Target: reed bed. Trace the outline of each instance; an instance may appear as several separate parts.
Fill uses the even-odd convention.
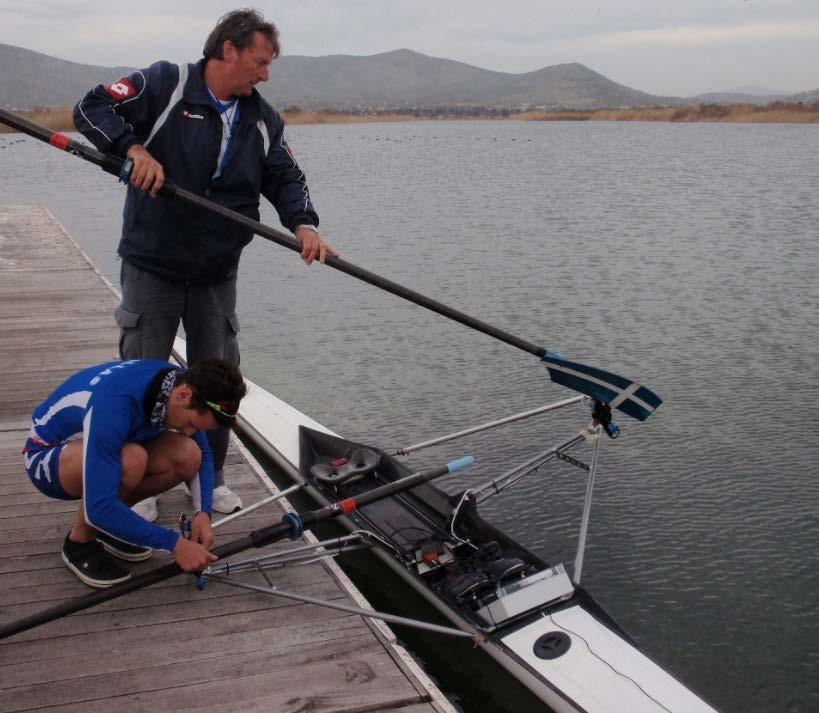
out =
[[[655,122],[725,122],[748,123],[819,123],[819,101],[809,105],[775,102],[768,105],[738,104],[728,105],[706,104],[697,104],[678,107],[660,107],[629,109],[604,109],[584,111],[572,110],[545,112],[526,112],[515,116],[519,119],[538,121],[632,121]]]
[[[23,116],[56,131],[74,131],[72,115],[73,109],[64,107],[55,108],[47,107],[39,107],[18,112]],[[10,133],[15,131],[0,122],[0,133]]]
[[[629,109],[567,110],[541,112],[534,111],[514,113],[506,117],[492,116],[476,116],[468,117],[457,115],[418,116],[398,113],[361,115],[340,113],[331,109],[315,110],[284,110],[283,116],[286,123],[290,125],[417,121],[421,120],[488,119],[498,120],[509,119],[536,121],[631,121],[654,122],[725,122],[748,123],[819,123],[819,102],[805,105],[776,102],[763,106],[748,104],[719,105],[715,104],[699,104],[676,107],[660,107]],[[57,131],[73,131],[72,108],[39,107],[19,112],[24,116]],[[0,133],[10,133],[12,129],[0,123]]]

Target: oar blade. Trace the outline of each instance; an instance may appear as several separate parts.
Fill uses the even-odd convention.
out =
[[[551,379],[556,383],[590,396],[619,410],[631,417],[641,421],[645,420],[662,404],[662,399],[648,388],[629,379],[598,368],[567,360],[548,350],[542,359],[546,364]]]

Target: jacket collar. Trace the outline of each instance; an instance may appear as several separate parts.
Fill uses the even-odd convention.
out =
[[[203,58],[194,64],[189,65],[188,79],[183,92],[183,98],[187,103],[213,106],[209,91],[204,79],[204,69],[207,60]],[[250,96],[239,98],[240,106],[240,122],[256,123],[260,116],[260,93],[254,88]]]

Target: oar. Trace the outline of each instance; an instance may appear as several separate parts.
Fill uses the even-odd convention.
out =
[[[594,398],[639,420],[646,420],[663,401],[647,387],[629,379],[604,370],[564,359],[554,352],[523,339],[337,257],[329,255],[325,258],[327,265],[529,353],[543,360],[553,381]],[[105,171],[127,181],[129,163],[118,157],[105,154],[7,110],[0,109],[0,121],[22,132],[82,158],[101,167]],[[253,233],[297,252],[302,250],[301,242],[289,235],[246,217],[166,181],[160,195],[220,216],[246,228]]]
[[[472,464],[475,459],[471,456],[466,456],[439,467],[415,473],[367,492],[297,516],[288,513],[280,522],[252,532],[245,536],[216,547],[213,551],[218,557],[227,557],[251,548],[260,548],[296,534],[300,535],[303,529],[316,523],[350,513],[364,506],[418,486],[448,473],[454,472]],[[7,624],[0,628],[0,639],[2,639],[96,605],[179,575],[183,572],[176,563],[170,563],[106,589],[101,589]]]

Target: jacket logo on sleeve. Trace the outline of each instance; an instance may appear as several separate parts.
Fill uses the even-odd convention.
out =
[[[192,119],[203,120],[206,118],[201,114],[196,113],[190,112],[185,108],[182,113],[185,118]]]
[[[123,78],[113,83],[107,87],[107,91],[111,97],[119,101],[124,100],[133,96],[136,94],[136,90],[132,83],[127,78]]]

